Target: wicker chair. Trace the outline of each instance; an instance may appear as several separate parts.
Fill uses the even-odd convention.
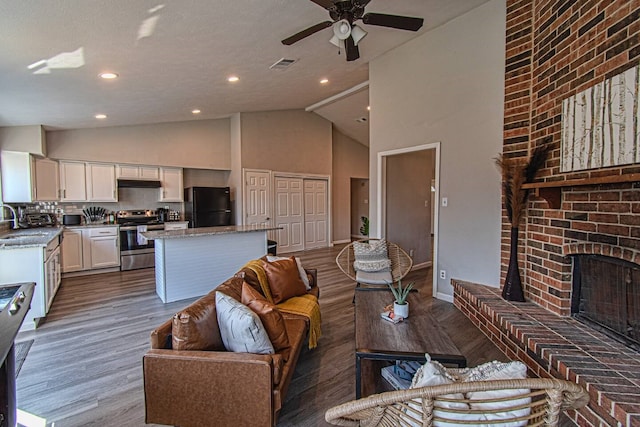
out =
[[[410,271],[413,265],[413,259],[401,248],[397,244],[387,241],[387,248],[388,256],[391,261],[391,276],[394,283],[404,278]],[[360,284],[367,284],[367,282],[360,280],[356,277],[357,273],[354,269],[353,265],[355,258],[353,246],[354,241],[342,249],[336,258],[336,263],[342,272],[357,283],[359,287]],[[356,241],[359,242],[366,242],[377,241],[381,239],[368,238]],[[374,283],[379,285],[381,283]]]
[[[510,422],[514,425],[547,426],[558,426],[560,412],[567,409],[576,409],[586,406],[589,401],[589,395],[582,387],[572,382],[555,379],[526,378],[526,379],[464,382],[381,393],[339,405],[326,411],[324,419],[331,424],[343,426],[424,426],[505,425]],[[479,392],[506,389],[525,389],[522,394],[501,399],[495,398],[482,400],[456,399],[441,397],[455,393]],[[451,402],[471,404],[476,408],[466,409],[446,409],[452,407]],[[494,403],[499,400],[501,409],[476,409],[484,403]],[[487,416],[491,420],[473,421],[460,421],[465,415],[474,419],[482,415]],[[530,407],[530,415],[522,415],[522,409]],[[522,405],[522,398],[530,398],[531,404]],[[515,415],[507,411],[520,411],[520,416]],[[444,408],[440,402],[450,402]]]

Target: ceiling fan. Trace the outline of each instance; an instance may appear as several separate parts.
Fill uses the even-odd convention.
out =
[[[366,24],[412,31],[418,31],[423,25],[423,18],[374,13],[364,13],[365,6],[372,0],[309,0],[328,10],[332,21],[323,21],[282,40],[283,45],[291,45],[319,31],[332,26],[334,34],[330,42],[346,51],[346,61],[353,61],[359,58],[358,42],[368,33],[353,23],[359,20]]]

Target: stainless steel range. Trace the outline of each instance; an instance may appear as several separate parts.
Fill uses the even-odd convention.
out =
[[[160,219],[156,210],[122,210],[117,212],[116,217],[116,221],[120,226],[120,240],[121,270],[129,270],[154,267],[155,263],[154,245],[154,241],[145,239],[141,233],[145,231],[158,230],[164,229],[163,223]]]

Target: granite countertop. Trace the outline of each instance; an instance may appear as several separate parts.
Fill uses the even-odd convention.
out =
[[[210,227],[194,228],[175,230],[163,230],[142,232],[141,235],[150,240],[184,238],[228,234],[265,231],[281,229],[282,227],[267,226],[259,225],[238,225],[234,226],[226,226]]]
[[[61,234],[64,228],[61,225],[56,227],[49,227],[25,229],[13,230],[11,229],[0,233],[0,249],[10,249],[34,247],[44,247],[55,238]]]

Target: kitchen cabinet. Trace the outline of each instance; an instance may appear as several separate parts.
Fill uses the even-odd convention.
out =
[[[165,222],[164,225],[164,229],[165,231],[172,230],[176,230],[187,229],[188,227],[188,221],[178,221],[174,222]]]
[[[87,263],[87,250],[83,248],[83,257],[85,257],[85,264],[91,269],[95,269],[111,267],[116,267],[120,265],[119,242],[118,227],[105,227],[103,228],[91,228],[83,231],[83,245],[87,242],[89,246]]]
[[[83,256],[83,247],[82,245],[83,241],[82,230],[78,229],[66,229],[63,233],[63,239],[61,248],[62,273],[80,271],[84,269]]]
[[[1,168],[2,191],[3,201],[7,203],[30,203],[40,201],[58,201],[59,191],[58,164],[55,160],[37,157],[25,152],[2,151],[0,160]]]
[[[60,200],[66,202],[87,201],[86,178],[86,166],[84,162],[79,162],[59,161],[61,195]]]
[[[122,165],[117,165],[117,178],[128,179],[155,180],[160,180],[160,171],[158,167],[148,166]]]
[[[182,202],[184,190],[183,187],[183,172],[181,168],[160,168],[161,193],[160,197],[160,201],[165,202]]]
[[[104,202],[117,202],[117,192],[115,172],[115,164],[86,163],[86,176],[87,198],[88,201]]]
[[[62,272],[67,273],[115,267],[120,266],[119,238],[118,227],[90,227],[88,228],[69,228],[64,231],[64,237],[62,245]]]
[[[60,246],[59,239],[57,238],[48,244],[45,250],[44,276],[45,286],[45,312],[48,313],[61,282],[61,274],[60,255],[61,251]]]
[[[45,317],[49,310],[56,293],[60,285],[60,235],[56,235],[46,246],[37,246],[29,245],[13,248],[0,250],[0,284],[28,282],[34,282],[35,286],[33,298],[31,302],[31,306],[23,324],[22,330],[35,329],[41,319]]]
[[[117,191],[114,164],[76,162],[64,161],[60,161],[60,173],[61,201],[75,202],[82,201],[109,202],[117,202]]]

